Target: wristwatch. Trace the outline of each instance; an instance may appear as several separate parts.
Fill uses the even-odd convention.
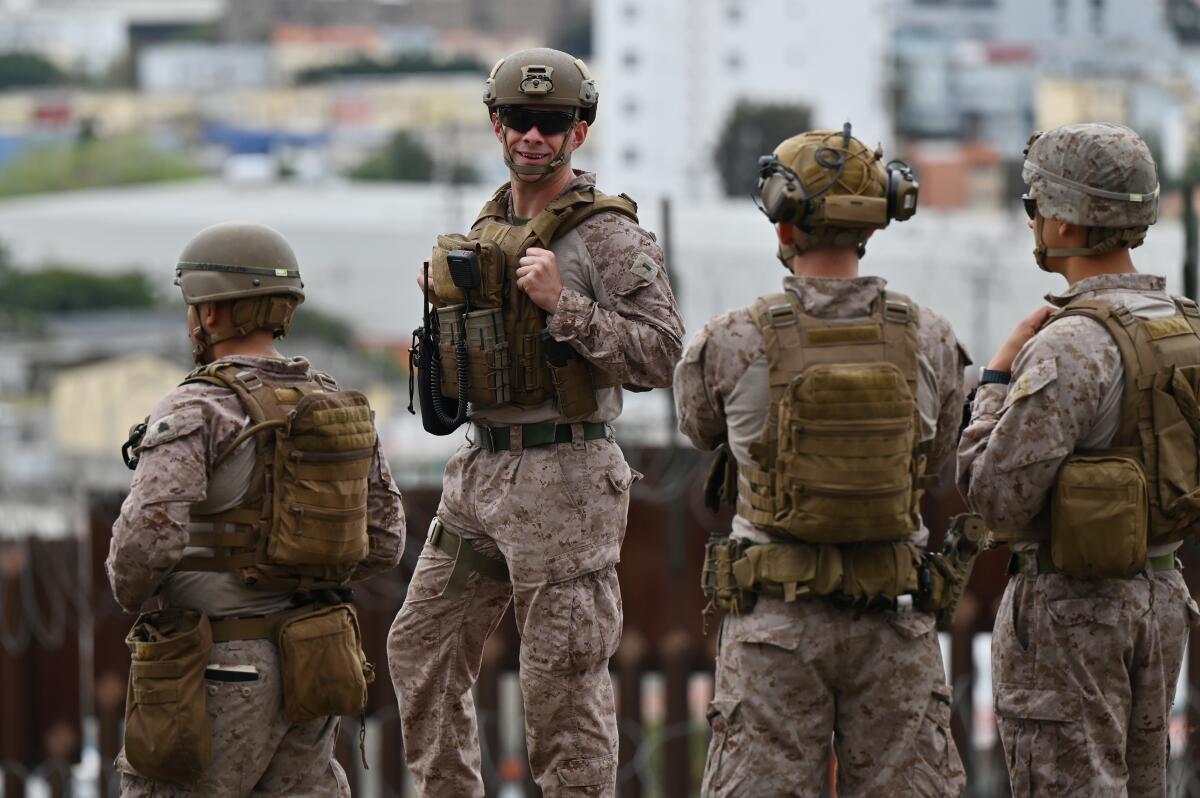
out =
[[[1006,385],[1011,382],[1011,372],[1007,371],[992,370],[985,367],[981,369],[979,385],[990,384],[1001,384]]]

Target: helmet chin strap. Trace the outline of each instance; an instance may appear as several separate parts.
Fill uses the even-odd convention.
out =
[[[521,180],[527,183],[537,183],[556,170],[564,164],[569,163],[571,154],[567,151],[568,143],[574,130],[577,126],[578,114],[572,122],[570,127],[566,132],[561,145],[549,163],[542,165],[533,165],[517,164],[514,159],[507,138],[507,132],[508,128],[502,125],[504,148],[504,160],[509,169],[517,176],[537,175],[533,180]]]
[[[1104,254],[1117,248],[1123,242],[1131,244],[1131,248],[1140,244],[1144,235],[1137,233],[1127,235],[1123,232],[1095,246],[1079,248],[1047,248],[1044,237],[1044,228],[1045,218],[1039,214],[1036,219],[1034,228],[1035,240],[1035,246],[1034,253],[1035,261],[1042,271],[1051,271],[1048,267],[1048,258],[1079,257],[1091,257]]]

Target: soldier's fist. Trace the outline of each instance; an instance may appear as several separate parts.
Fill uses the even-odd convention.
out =
[[[557,309],[561,292],[563,287],[555,256],[552,251],[531,246],[520,260],[516,272],[518,288],[524,291],[536,305],[549,314],[553,314]]]
[[[432,283],[428,288],[428,298],[431,305],[438,308],[442,307],[444,304],[435,292]],[[422,268],[418,273],[416,282],[423,293],[426,291],[426,283],[424,269]]]

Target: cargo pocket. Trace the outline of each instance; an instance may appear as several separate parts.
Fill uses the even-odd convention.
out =
[[[1121,457],[1072,457],[1064,465],[1054,486],[1051,499],[1051,557],[1056,568],[1065,575],[1078,578],[1129,578],[1142,569],[1146,562],[1149,507],[1145,474],[1137,460]]]
[[[319,717],[353,715],[359,714],[365,705],[367,684],[374,678],[374,667],[367,662],[361,647],[361,637],[355,611],[351,605],[341,604],[319,609],[284,622],[279,629],[277,641],[281,662],[283,695],[286,718],[293,723],[302,723]]]
[[[943,796],[959,794],[965,783],[965,777],[961,761],[953,743],[950,729],[952,691],[948,685],[936,684],[933,688],[924,717],[915,742],[917,749],[912,768],[906,774],[907,785],[911,791],[905,794],[927,798],[939,798]]]
[[[615,566],[610,565],[597,571],[581,575],[562,582],[549,583],[540,588],[528,615],[522,641],[522,660],[537,668],[556,673],[577,673],[591,669],[611,658],[619,643],[623,625],[621,596]]]
[[[569,788],[614,785],[616,780],[616,760],[611,756],[590,758],[580,758],[565,761],[557,767],[556,772],[561,784]],[[592,795],[592,790],[587,792]]]
[[[207,616],[196,610],[170,608],[140,615],[126,638],[132,657],[126,709],[125,754],[131,766],[140,774],[150,779],[188,784],[198,780],[212,761],[212,731],[206,705],[204,675],[212,651],[212,632]]]
[[[1024,796],[1051,795],[1055,796],[1090,795],[1086,790],[1092,772],[1087,736],[1080,720],[1082,707],[1081,697],[1077,692],[1048,690],[1001,684],[996,689],[996,712],[1014,795]]]
[[[712,731],[701,793],[706,798],[740,798],[745,795],[744,786],[747,780],[746,770],[750,753],[739,710],[740,699],[728,697],[713,697],[706,715]]]

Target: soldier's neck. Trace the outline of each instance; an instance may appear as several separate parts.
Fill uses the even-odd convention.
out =
[[[246,356],[279,359],[284,359],[276,348],[273,334],[268,331],[256,331],[246,336],[231,339],[214,344],[210,349],[213,361],[232,356]]]
[[[1061,268],[1056,270],[1066,278],[1070,286],[1082,280],[1091,277],[1112,274],[1137,273],[1129,249],[1123,248],[1100,256],[1090,257],[1069,257],[1065,258]]]
[[[529,182],[513,172],[511,176],[512,198],[514,216],[520,219],[531,219],[546,208],[548,204],[561,194],[575,177],[569,163],[560,167],[552,173],[535,182]]]
[[[847,279],[859,276],[859,258],[856,250],[848,249],[820,249],[793,256],[790,267],[797,277],[813,277]]]

